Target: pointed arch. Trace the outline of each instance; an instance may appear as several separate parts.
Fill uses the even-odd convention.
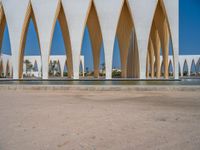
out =
[[[157,6],[155,11],[154,18],[152,24],[150,37],[152,37],[154,45],[155,53],[156,58],[159,59],[160,55],[160,48],[162,49],[162,53],[164,66],[164,76],[167,80],[168,79],[169,73],[168,67],[169,53],[169,49],[171,34],[168,21],[168,17],[165,12],[165,8],[162,0],[158,0]],[[157,65],[156,65],[158,68],[159,64],[159,60],[157,61],[156,59]],[[157,78],[159,78],[159,72],[157,72]],[[174,57],[174,53],[173,51],[173,55]]]
[[[57,22],[58,20],[61,29],[62,35],[64,42],[66,52],[64,53],[66,53],[67,63],[66,62],[68,73],[68,77],[71,78],[73,77],[73,70],[72,53],[71,41],[70,37],[68,25],[64,10],[63,5],[61,2],[59,2],[58,7],[56,12],[57,14],[54,21],[53,31],[52,33],[56,32],[55,31],[56,20]],[[52,40],[51,41],[51,48],[52,46]],[[52,35],[52,39],[53,39],[53,33]]]
[[[67,73],[67,60],[65,60],[63,72],[63,77],[68,76]]]
[[[96,8],[93,1],[92,0],[91,4],[86,22],[86,24],[88,28],[89,33],[92,47],[93,60],[94,72],[94,77],[97,78],[99,77],[100,58],[100,54],[102,43],[102,34],[101,30],[98,16]]]
[[[182,72],[180,62],[178,62],[179,75],[180,76],[182,76]]]
[[[0,2],[0,55],[4,54],[11,55],[12,55],[11,48],[10,38],[8,26],[4,10],[3,6]]]
[[[49,69],[48,73],[49,75],[47,76],[52,76],[53,72],[53,62],[50,58],[49,65]]]
[[[160,68],[161,76],[161,78],[164,74],[164,64],[163,60],[162,60]]]
[[[39,39],[38,29],[37,26],[34,14],[31,3],[29,3],[25,18],[22,30],[22,34],[20,43],[19,56],[20,57],[19,60],[20,61],[19,66],[19,78],[22,78],[23,76],[23,64],[24,52],[25,46],[27,35],[28,28],[30,20],[31,20],[32,18],[33,22],[36,32],[38,40],[40,41]],[[39,47],[41,50],[40,46],[40,42],[39,43]]]
[[[197,68],[197,75],[200,76],[200,58],[199,58],[196,65],[197,66],[196,70]]]
[[[173,76],[173,69],[174,71],[172,60],[170,59],[168,67],[169,76]]]
[[[0,77],[4,77],[4,71],[3,64],[3,60],[0,60]]]
[[[37,60],[36,59],[34,63],[33,70],[34,72],[38,72],[39,71],[38,66]]]
[[[2,46],[3,36],[4,32],[6,23],[5,13],[4,12],[3,6],[0,2],[0,50]],[[1,50],[0,53],[1,55]]]
[[[197,71],[197,66],[196,68],[195,60],[193,58],[190,68],[190,75],[193,75],[191,76],[196,75]]]
[[[183,67],[183,76],[188,76],[189,74],[188,69],[189,71],[187,60],[185,59]]]
[[[112,79],[112,69],[113,57],[114,43],[116,35],[117,30],[117,26],[119,21],[120,14],[124,3],[124,0],[94,0],[94,4],[95,4],[98,16],[101,29],[104,47],[105,65],[106,79]],[[112,4],[115,3],[114,5]]]
[[[133,71],[132,75],[129,74],[129,77],[133,77],[138,78],[139,76],[139,59],[137,44],[137,38],[135,33],[135,29],[132,15],[128,4],[126,0],[125,0],[122,7],[120,14],[117,27],[116,35],[118,39],[119,46],[120,52],[121,70],[122,74],[121,75],[122,78],[127,78],[127,69],[131,69],[130,68],[126,68],[131,65],[126,63],[130,62],[128,63],[133,63],[133,68],[130,70],[134,70]],[[132,61],[128,61],[128,55],[130,52],[128,51],[132,51],[132,56],[129,57]]]
[[[5,75],[6,77],[10,77],[10,65],[9,60],[7,60],[6,67],[6,71]]]
[[[58,59],[56,65],[57,63],[57,70],[56,68],[58,75],[59,73],[60,78],[62,76],[61,73],[62,72],[61,69],[60,61]]]

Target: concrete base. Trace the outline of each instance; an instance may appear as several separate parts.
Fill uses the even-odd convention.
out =
[[[0,85],[0,91],[7,90],[23,90],[48,91],[159,91],[194,91],[200,91],[200,86],[194,85],[195,86],[188,85],[190,86],[176,85],[177,86],[169,85],[128,85],[20,85],[14,84],[16,85]]]

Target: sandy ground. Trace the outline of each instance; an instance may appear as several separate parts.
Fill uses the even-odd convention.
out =
[[[200,93],[196,92],[119,92],[82,92],[73,91],[63,92],[49,92],[27,91],[23,93],[22,91],[0,91],[0,150],[200,150]]]

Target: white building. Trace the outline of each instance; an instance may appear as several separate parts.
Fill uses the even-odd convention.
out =
[[[164,78],[168,78],[169,44],[170,39],[173,44],[173,55],[174,77],[175,79],[179,78],[178,73],[179,41],[179,0],[0,0],[0,39],[2,39],[5,22],[8,26],[12,54],[11,59],[13,71],[13,79],[19,79],[23,77],[23,54],[27,30],[30,19],[32,18],[35,25],[38,37],[41,53],[42,79],[48,79],[48,71],[50,56],[50,50],[52,42],[52,38],[55,25],[57,18],[59,21],[61,26],[65,44],[68,50],[67,55],[67,62],[70,78],[79,79],[79,73],[80,55],[84,29],[87,24],[92,44],[94,63],[94,76],[99,77],[100,48],[103,42],[105,57],[106,79],[112,79],[112,72],[113,52],[115,37],[117,36],[119,42],[122,74],[122,79],[127,77],[144,79],[148,78],[148,66],[151,66],[152,73],[156,70],[155,78],[160,78],[160,51],[162,47],[164,70]]]

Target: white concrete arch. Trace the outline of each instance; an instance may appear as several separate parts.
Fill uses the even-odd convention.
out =
[[[8,59],[4,59],[3,62],[3,71],[5,78],[6,76],[7,65],[7,61],[8,62],[10,61]]]
[[[61,73],[61,77],[63,77],[64,67],[67,60],[66,56],[64,55],[52,55],[54,56],[50,56],[50,61],[53,62],[54,61],[58,62],[59,60],[60,69]]]
[[[11,65],[12,67],[11,61],[11,57],[8,55],[3,54],[2,53],[1,58],[0,60],[2,64],[1,63],[3,71],[2,69],[1,71],[3,74],[4,72],[4,77],[7,77],[7,69],[10,73]],[[9,70],[6,68],[9,67]]]
[[[42,71],[43,71],[42,75],[43,79],[48,79],[48,66],[51,43],[53,35],[53,30],[55,25],[55,21],[57,17],[57,10],[59,5],[59,0],[50,0],[52,1],[46,0],[31,0],[31,2],[35,17],[38,30],[40,44],[42,63]]]
[[[181,73],[181,78],[183,75],[183,68],[185,60],[186,59],[179,58],[180,69]]]
[[[10,68],[10,64],[9,59],[6,64],[6,68],[5,75],[6,77],[10,77],[11,69]]]
[[[118,23],[117,27],[117,31],[116,35],[118,39],[118,41],[120,52],[121,70],[121,77],[123,78],[127,78],[127,72],[129,72],[129,77],[133,77],[138,78],[139,76],[139,61],[138,57],[137,38],[135,32],[134,21],[131,12],[129,5],[128,7],[128,2],[125,0],[123,4]],[[131,76],[130,73],[128,70],[132,64],[128,64],[128,63],[132,63],[134,64],[132,70],[133,68],[133,73]],[[130,54],[132,53],[132,57],[128,57],[128,54]],[[131,61],[127,59],[132,59]],[[132,52],[130,52],[131,50]]]
[[[173,56],[168,56],[168,62],[167,63],[169,67],[170,61],[172,66],[174,69],[173,60]],[[160,56],[160,62],[163,63],[163,61],[164,61],[162,56]],[[160,65],[160,67],[161,67],[161,66]]]
[[[99,19],[95,5],[93,1],[92,2],[89,12],[88,17],[86,21],[86,25],[87,25],[90,37],[91,44],[92,48],[93,60],[94,72],[94,76],[95,78],[99,78],[99,74],[100,58],[100,53],[102,45],[102,34]]]
[[[41,53],[40,38],[38,31],[38,27],[36,21],[35,15],[33,10],[31,2],[30,2],[28,7],[27,10],[26,15],[23,26],[23,30],[22,32],[20,46],[19,53],[20,57],[19,62],[20,60],[19,65],[20,65],[19,68],[19,78],[22,79],[23,77],[23,73],[24,69],[23,65],[24,61],[25,56],[24,58],[25,47],[27,35],[29,26],[31,19],[32,19],[36,33],[38,39],[40,51]],[[34,63],[32,59],[32,64]],[[41,60],[41,57],[40,58]]]
[[[60,74],[60,76],[62,76],[61,73],[62,75],[61,71],[62,73],[61,68],[60,62],[61,61],[57,60],[57,65],[56,63],[58,70],[58,71]]]
[[[168,24],[173,46],[174,54],[174,61],[173,65],[175,70],[175,78],[178,78],[178,54],[179,50],[178,41],[178,16],[178,0],[99,0],[38,0],[22,0],[18,1],[8,0],[2,0],[2,4],[0,0],[0,33],[3,34],[2,29],[4,31],[2,23],[7,22],[11,46],[13,70],[13,79],[19,79],[22,74],[22,61],[27,25],[31,15],[34,15],[34,23],[37,30],[42,59],[41,61],[43,73],[43,79],[48,79],[48,64],[54,28],[57,19],[61,20],[60,25],[61,23],[62,32],[64,37],[65,45],[70,52],[67,54],[68,68],[71,73],[68,73],[75,79],[79,79],[79,68],[81,56],[80,55],[83,38],[84,28],[88,25],[92,39],[93,47],[98,47],[93,49],[97,54],[93,55],[95,62],[95,76],[98,77],[99,65],[99,56],[98,56],[100,44],[103,40],[105,54],[106,74],[106,79],[112,79],[112,66],[114,41],[116,36],[121,39],[119,43],[121,52],[120,53],[122,68],[122,76],[126,77],[126,61],[128,53],[127,53],[130,31],[131,31],[132,23],[134,23],[134,41],[137,45],[138,53],[138,70],[140,79],[145,79],[146,68],[148,64],[145,63],[148,46],[149,38],[151,34],[151,27],[158,2],[161,3],[167,20],[165,20]],[[2,36],[0,35],[0,41],[1,41]],[[157,63],[159,59],[157,55]],[[60,12],[62,15],[58,16]],[[188,63],[191,60],[187,60]]]
[[[20,4],[19,5],[19,1],[7,0],[2,0],[2,2],[5,14],[9,32],[10,38],[11,49],[12,55],[13,73],[13,79],[19,79],[20,69],[20,50],[21,40],[23,29],[24,22],[29,3],[29,0],[20,0]]]
[[[185,58],[182,70],[183,77],[184,75],[184,71],[188,72],[187,73],[187,76],[189,76],[189,68],[190,68],[186,59]],[[186,67],[187,70],[185,70]]]
[[[73,76],[73,69],[72,54],[71,40],[70,37],[68,25],[66,18],[66,17],[62,3],[60,1],[60,5],[59,6],[57,20],[59,21],[62,33],[62,36],[63,38],[66,51],[66,57],[68,58],[67,60],[68,76],[70,78],[74,77]]]
[[[101,29],[102,33],[104,48],[105,59],[106,73],[106,79],[111,79],[112,77],[112,66],[114,43],[117,30],[117,26],[119,21],[120,14],[124,3],[124,0],[93,0],[94,2],[99,19]]]
[[[38,72],[39,70],[37,61],[36,59],[33,66],[35,67],[33,67],[33,71]]]
[[[158,0],[158,1],[154,15],[152,26],[152,32],[150,36],[153,37],[155,36],[155,33],[153,33],[157,31],[159,37],[159,43],[162,48],[162,53],[164,66],[165,72],[164,71],[164,76],[167,80],[169,74],[168,73],[168,64],[169,48],[170,34],[169,32],[168,21],[167,21],[168,19],[164,12],[165,10],[165,9],[161,0]],[[157,54],[158,55],[160,55],[160,46],[158,49],[156,46],[158,42],[158,41],[153,41],[154,45],[155,45],[154,48],[156,58],[158,58]],[[156,62],[157,63],[158,63],[157,59]],[[155,38],[154,40],[156,40]],[[157,65],[158,67],[158,64]]]
[[[61,77],[63,77],[64,69],[65,64],[66,60],[67,59],[63,59],[59,60],[61,74]]]
[[[0,60],[0,76],[1,78],[4,73],[3,60]]]
[[[82,66],[83,78],[85,75],[85,67],[84,56],[81,56],[80,58],[80,62]]]
[[[79,79],[79,69],[80,55],[82,43],[83,35],[86,24],[86,21],[88,17],[89,9],[92,3],[91,2],[93,1],[89,0],[84,0],[84,3],[82,3],[82,0],[62,0],[62,3],[66,18],[69,30],[69,36],[70,34],[72,53],[73,71],[73,78],[75,79]]]
[[[175,76],[174,74],[175,79],[177,79],[179,78],[178,69],[179,50],[179,0],[163,0],[164,6],[166,11],[166,15],[168,18],[168,22],[170,30],[170,34],[171,34],[173,48],[174,58],[174,70]]]
[[[65,66],[68,58],[64,55],[52,55],[51,57],[50,55],[49,64],[53,62],[54,61],[58,62],[59,60],[61,72],[61,77],[63,77],[64,69]],[[79,64],[82,65],[83,71],[84,73],[84,56],[80,56],[80,60]]]
[[[200,72],[200,56],[196,64],[197,73],[199,74]]]
[[[186,60],[188,67],[188,76],[192,75],[191,74],[191,69],[192,63],[192,59],[186,58]]]
[[[0,1],[0,56],[2,52],[1,51],[2,44],[4,31],[5,30],[6,20],[4,11],[2,3]]]
[[[174,70],[173,72],[174,68],[173,65],[173,61],[174,60],[170,59],[168,65],[169,63],[168,68],[168,72],[170,76],[171,73],[174,74]],[[171,71],[172,69],[172,73]]]
[[[156,58],[157,68],[159,68],[159,62],[160,48],[161,45],[162,49],[162,54],[164,62],[164,66],[165,70],[164,76],[167,80],[169,73],[168,74],[169,56],[169,49],[170,41],[172,37],[171,33],[172,33],[170,26],[169,19],[165,6],[165,3],[162,1],[164,0],[158,0],[155,13],[154,12],[154,17],[151,32],[151,38],[153,39],[155,55]],[[176,56],[176,53],[173,46],[173,67],[177,65],[174,62],[177,62],[178,60]],[[176,78],[178,74],[178,68],[176,71],[174,68],[174,72],[177,72],[173,74],[174,76],[174,78]],[[157,72],[157,78],[159,78],[159,72]],[[159,35],[159,39],[155,38],[158,36],[156,35]],[[175,25],[178,27],[178,24]],[[172,43],[173,45],[173,42]]]
[[[195,75],[197,71],[196,70],[197,70],[196,65],[195,59],[192,59],[191,66],[189,66],[190,68],[190,76],[191,74],[191,73],[195,73]],[[195,70],[193,70],[196,72],[192,72],[192,68],[194,65],[195,69],[194,67]]]
[[[140,68],[140,79],[146,79],[146,61],[143,60],[146,60],[146,56],[147,52],[149,39],[151,26],[152,24],[154,14],[157,4],[158,0],[128,0],[128,4],[130,8],[132,16],[133,16],[133,20],[135,24],[135,28],[137,40],[139,56]]]

